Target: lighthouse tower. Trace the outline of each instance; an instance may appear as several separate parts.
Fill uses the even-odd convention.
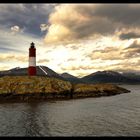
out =
[[[29,50],[29,61],[28,74],[30,76],[35,76],[36,74],[36,49],[33,42],[32,42],[30,47]]]

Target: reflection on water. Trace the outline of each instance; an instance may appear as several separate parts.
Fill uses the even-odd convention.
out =
[[[39,124],[39,116],[38,118],[39,114],[37,113],[38,111],[38,105],[39,104],[35,103],[30,104],[29,102],[27,110],[23,112],[22,118],[21,119],[23,128],[25,131],[25,135],[28,136],[37,136],[37,135],[41,136],[41,134],[39,133],[41,129],[40,125]]]
[[[133,92],[124,94],[108,97],[95,98],[91,98],[72,100],[63,101],[27,103],[14,103],[0,104],[0,136],[139,136],[140,134],[140,87],[135,85],[131,86],[124,86]]]

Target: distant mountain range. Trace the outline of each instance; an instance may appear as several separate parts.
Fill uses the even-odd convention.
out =
[[[81,78],[82,80],[87,82],[90,83],[121,83],[119,84],[123,83],[132,84],[136,84],[140,83],[140,75],[137,75],[133,73],[120,73],[113,71],[100,71],[93,73],[87,76]]]
[[[37,74],[38,76],[42,76],[55,77],[63,80],[70,81],[72,83],[111,83],[128,84],[140,84],[140,75],[134,74],[136,73],[131,73],[125,72],[121,73],[113,71],[99,71],[83,77],[81,78],[76,77],[70,74],[65,72],[66,73],[59,74],[49,68],[45,66],[37,66]],[[21,68],[17,67],[9,70],[4,71],[0,71],[0,77],[8,75],[10,76],[27,75],[28,73],[28,68]]]

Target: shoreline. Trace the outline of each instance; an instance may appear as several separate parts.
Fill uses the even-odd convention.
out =
[[[32,96],[28,94],[20,95],[12,95],[12,97],[8,96],[10,97],[6,96],[9,98],[5,98],[5,95],[4,94],[0,94],[0,104],[9,103],[33,103],[48,102],[63,101],[76,100],[80,99],[93,98],[98,98],[105,97],[114,96],[126,93],[130,93],[131,91],[122,93],[110,94],[105,93],[107,94],[105,95],[97,95],[97,94],[93,96],[92,95],[88,96],[76,96],[72,98],[68,97],[55,97],[47,98],[45,95],[42,99],[42,96],[38,97],[33,96],[35,95],[37,94],[32,94],[34,95]],[[29,97],[31,98],[28,98]]]

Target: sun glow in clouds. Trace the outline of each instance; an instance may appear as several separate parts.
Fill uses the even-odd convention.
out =
[[[66,48],[59,48],[54,50],[49,54],[48,55],[49,58],[54,60],[59,63],[59,62],[63,62],[63,61],[68,59],[66,58],[68,58],[70,54]]]

